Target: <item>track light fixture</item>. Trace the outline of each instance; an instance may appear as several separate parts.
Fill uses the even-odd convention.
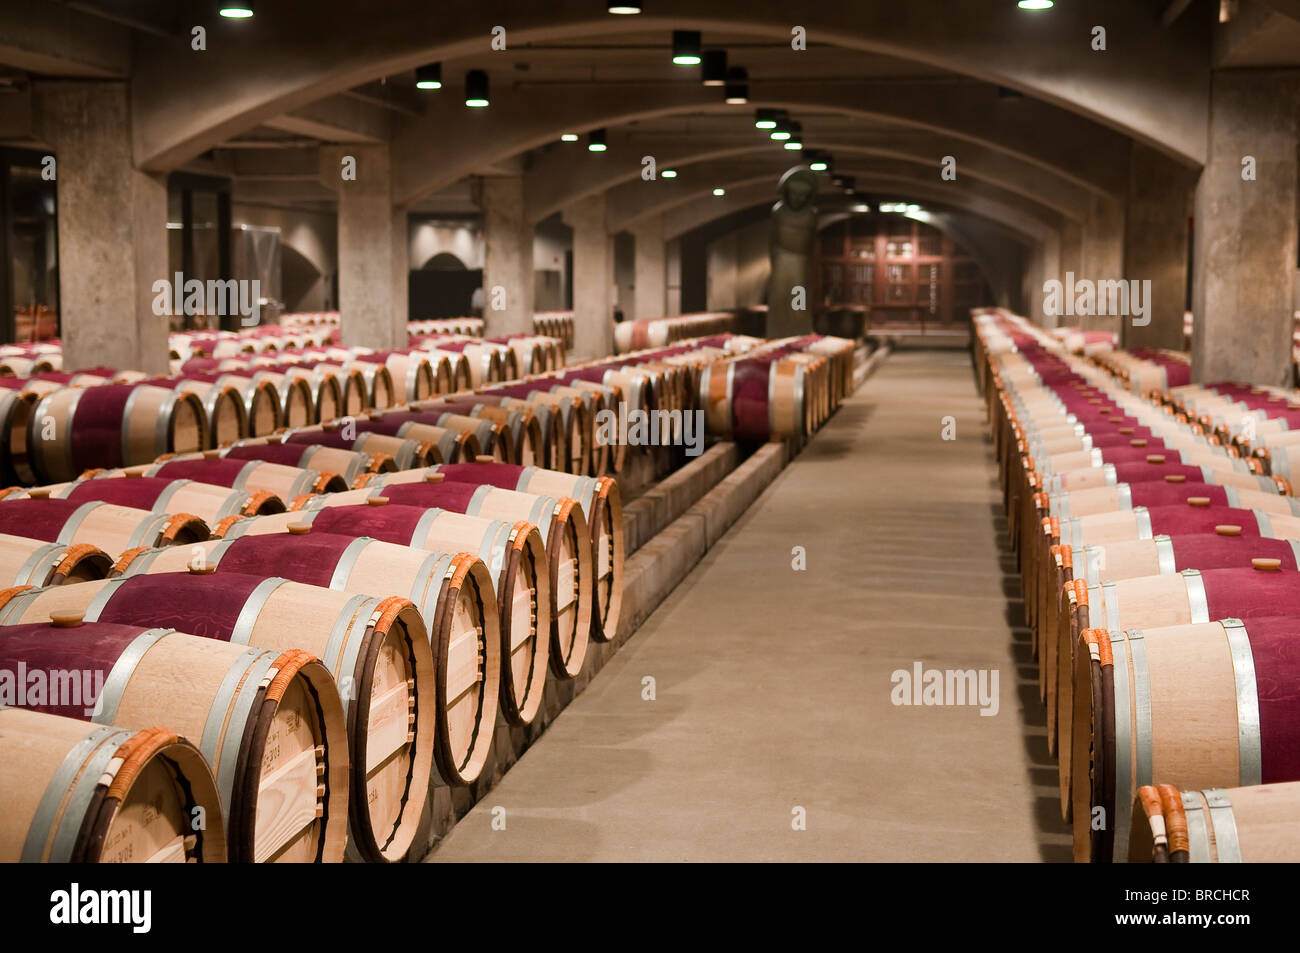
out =
[[[465,105],[474,108],[484,108],[488,106],[490,101],[489,92],[489,81],[488,74],[482,70],[471,70],[466,74],[465,87]]]
[[[731,105],[743,105],[748,103],[749,95],[749,90],[747,70],[740,67],[733,67],[728,70],[725,86],[725,103]]]
[[[769,134],[770,138],[775,141],[782,142],[789,140],[791,136],[792,128],[792,121],[784,117],[780,117],[776,121],[775,125]]]
[[[701,75],[703,86],[722,86],[728,83],[727,54],[725,50],[707,50],[702,54]]]
[[[789,122],[789,136],[783,143],[784,149],[791,151],[799,151],[803,149],[802,127],[800,122]]]
[[[673,31],[672,48],[673,53],[672,62],[677,65],[701,65],[701,31],[677,30]]]
[[[418,67],[416,71],[416,88],[423,90],[436,90],[442,88],[441,63],[434,63]]]
[[[779,111],[775,109],[767,108],[760,108],[755,111],[755,128],[762,130],[771,130],[776,128]]]
[[[588,134],[588,151],[597,153],[606,151],[607,147],[605,129],[604,128],[593,130]]]

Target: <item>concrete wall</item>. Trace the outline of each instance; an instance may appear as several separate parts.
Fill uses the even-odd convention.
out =
[[[280,229],[281,253],[281,290],[287,312],[329,310],[338,306],[333,297],[333,279],[338,267],[338,252],[336,218],[332,213],[319,213],[247,204],[237,202],[232,204],[232,225],[236,228],[243,225]]]
[[[707,283],[706,308],[711,311],[763,304],[770,268],[770,258],[768,245],[769,227],[766,222],[755,222],[713,240],[707,246]]]
[[[567,255],[572,251],[572,230],[555,216],[538,223],[534,231],[534,263],[535,273],[534,306],[537,311],[564,310],[570,306],[566,298],[566,285]]]
[[[634,307],[636,258],[635,253],[635,240],[631,233],[624,231],[613,235],[614,265],[614,308],[622,313],[624,319],[630,318]]]
[[[482,269],[484,264],[484,248],[481,223],[473,218],[461,221],[451,220],[422,220],[411,216],[409,230],[409,257],[411,270],[420,270],[437,254],[448,253],[456,256],[468,270]]]

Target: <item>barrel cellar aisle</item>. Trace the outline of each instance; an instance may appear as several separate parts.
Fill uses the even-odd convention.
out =
[[[966,352],[898,351],[857,392],[525,756],[432,853],[430,860],[1068,860],[1069,834],[1053,816],[1056,792],[1043,738],[1042,710],[1027,678],[1028,646],[1009,558],[997,545],[1004,536],[993,462]],[[997,712],[984,717],[976,705],[940,707],[893,704],[894,674],[926,669],[998,672]],[[796,547],[804,547],[807,569],[796,570]]]

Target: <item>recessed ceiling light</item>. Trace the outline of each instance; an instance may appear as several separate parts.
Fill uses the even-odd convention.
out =
[[[642,5],[637,2],[615,2],[615,0],[610,0],[607,4],[607,9],[610,14],[623,15],[635,15],[642,13]]]
[[[768,130],[774,129],[777,124],[777,109],[761,108],[756,110],[755,115],[755,128],[759,129]]]
[[[676,178],[678,175],[677,171],[673,169],[665,169],[660,172],[660,177],[669,179]]]
[[[734,67],[728,70],[725,88],[725,103],[732,105],[742,105],[748,103],[749,91],[747,70],[739,67]]]
[[[791,151],[798,151],[803,149],[801,122],[792,122],[788,124],[789,137],[784,141],[784,149]]]
[[[254,12],[252,0],[244,0],[244,2],[222,4],[219,8],[219,15],[224,18],[233,19],[246,19],[254,17]]]
[[[870,212],[870,206],[864,203],[858,203],[851,206],[851,210],[855,212],[862,213]]]
[[[579,137],[577,134],[569,133],[565,133],[560,136],[562,142],[573,142],[578,141]]]
[[[605,128],[591,131],[588,135],[588,145],[587,147],[590,152],[603,152],[607,149]]]
[[[791,121],[783,118],[778,118],[775,126],[769,134],[771,139],[777,141],[784,141],[790,139],[791,133]]]
[[[712,190],[712,194],[717,197],[725,196],[725,189],[719,187]]]
[[[701,31],[673,30],[673,55],[672,62],[677,65],[701,65]]]

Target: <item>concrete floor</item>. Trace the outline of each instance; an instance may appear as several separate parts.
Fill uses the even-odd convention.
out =
[[[1006,531],[968,355],[938,350],[898,352],[859,390],[510,772],[453,830],[430,860],[680,861],[877,860],[1068,860],[1068,831],[1056,816],[1056,791],[1010,557],[1000,545]],[[1000,711],[988,718],[975,708],[894,706],[890,674],[919,660],[928,668],[998,670]],[[806,548],[807,571],[791,569],[794,546]],[[940,439],[945,415],[955,418],[956,440]],[[645,679],[653,679],[655,700],[643,699]]]

